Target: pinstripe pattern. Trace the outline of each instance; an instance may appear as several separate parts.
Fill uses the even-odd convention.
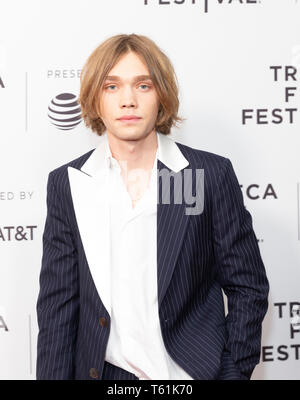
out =
[[[101,380],[139,380],[139,378],[132,373],[110,363],[106,361],[105,361]]]
[[[253,228],[251,215],[244,206],[242,193],[230,160],[221,156],[176,143],[190,164],[195,179],[195,169],[204,168],[204,212],[199,215],[185,215],[186,204],[157,204],[157,254],[159,315],[164,343],[169,354],[183,369],[195,379],[249,379],[255,366],[260,360],[261,324],[267,310],[269,285]],[[37,312],[39,326],[37,368],[37,379],[135,379],[133,375],[104,361],[105,351],[110,331],[110,316],[101,301],[92,278],[82,244],[75,216],[67,170],[68,165],[79,169],[91,154],[92,150],[82,156],[50,172],[47,187],[47,215],[43,237],[43,251]],[[228,298],[228,314],[225,319],[222,287]],[[107,318],[107,326],[102,326],[99,322],[101,317]],[[157,169],[168,168],[158,159]],[[174,188],[171,184],[171,200]],[[98,373],[91,373],[91,368]]]

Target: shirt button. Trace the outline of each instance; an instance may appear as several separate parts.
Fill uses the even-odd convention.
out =
[[[99,320],[100,325],[104,327],[107,326],[107,321],[105,317],[101,317]]]
[[[99,377],[98,370],[95,368],[91,368],[89,372],[90,377],[96,379]]]

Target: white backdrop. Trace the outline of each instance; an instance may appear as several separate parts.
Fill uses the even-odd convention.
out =
[[[134,33],[146,35],[153,39],[170,58],[176,71],[180,87],[180,114],[187,119],[180,129],[173,129],[172,136],[175,140],[193,147],[223,155],[231,160],[242,188],[245,204],[252,214],[254,227],[270,283],[269,309],[263,324],[263,333],[261,362],[255,369],[252,379],[300,379],[300,326],[296,325],[298,316],[291,309],[300,305],[300,164],[299,157],[300,141],[299,90],[300,68],[300,0],[227,1],[223,0],[169,0],[88,0],[84,2],[71,0],[44,2],[37,0],[1,0],[0,46],[0,155],[1,159],[0,182],[0,379],[35,379],[37,329],[36,306],[42,251],[42,236],[46,214],[46,182],[49,171],[77,157],[95,147],[100,139],[81,123],[69,130],[61,130],[50,122],[48,107],[54,97],[67,93],[77,97],[79,93],[79,73],[86,59],[98,44],[110,36],[121,33]]]

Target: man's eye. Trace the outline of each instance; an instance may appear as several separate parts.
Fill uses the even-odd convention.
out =
[[[138,86],[142,87],[146,87],[144,88],[148,89],[151,87],[149,85],[145,84],[141,84]],[[116,87],[117,86],[112,84],[105,87],[107,89]]]

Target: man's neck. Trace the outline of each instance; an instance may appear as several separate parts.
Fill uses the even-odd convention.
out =
[[[112,156],[119,162],[122,170],[126,164],[127,172],[136,169],[142,169],[148,171],[152,169],[158,145],[156,131],[154,130],[146,136],[140,139],[136,140],[123,140],[108,132],[107,133],[108,141]]]

